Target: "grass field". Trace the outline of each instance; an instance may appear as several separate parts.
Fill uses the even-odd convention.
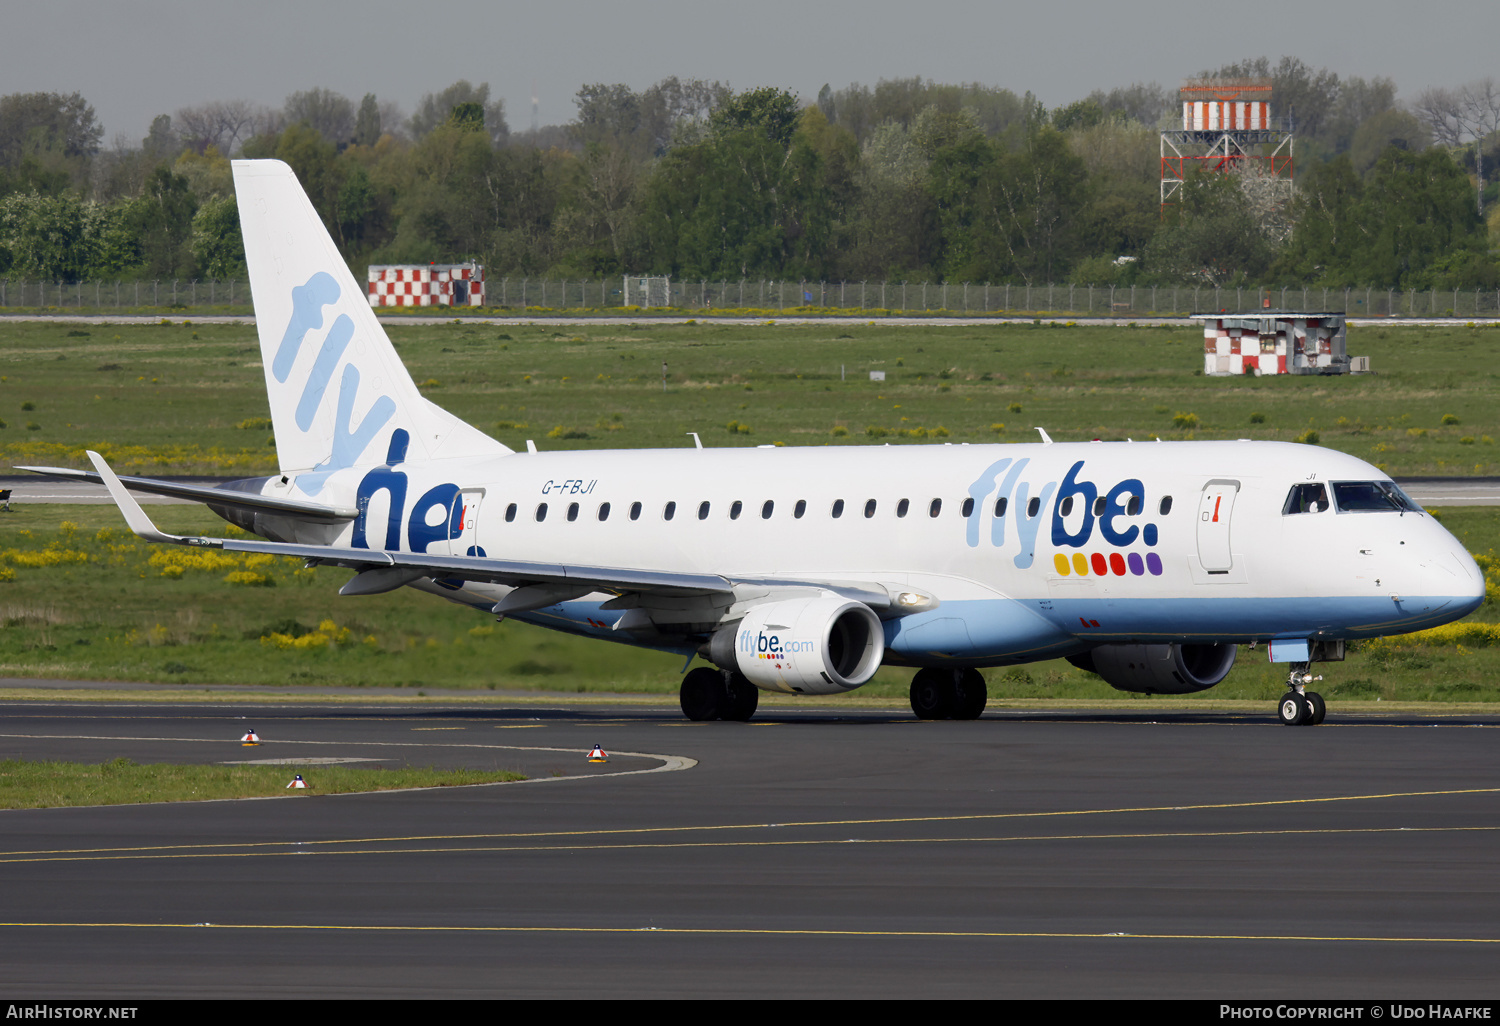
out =
[[[193,801],[280,796],[304,796],[526,780],[522,774],[509,771],[359,768],[339,765],[295,766],[138,764],[127,758],[99,764],[0,760],[0,809],[109,805],[161,801]],[[297,773],[304,776],[308,789],[288,790],[287,785]]]
[[[1500,474],[1500,398],[1490,350],[1500,345],[1500,331],[1462,327],[1361,329],[1351,335],[1350,352],[1371,356],[1378,374],[1353,378],[1222,379],[1201,377],[1201,336],[1192,329],[722,325],[500,329],[470,324],[392,328],[400,353],[430,398],[517,448],[533,437],[542,448],[680,446],[697,430],[708,446],[1031,441],[1039,424],[1055,438],[1295,438],[1312,429],[1324,444],[1375,461],[1394,474]],[[676,692],[681,659],[602,642],[583,641],[478,614],[410,591],[351,599],[335,595],[349,572],[259,557],[155,548],[135,540],[108,506],[23,506],[0,517],[0,675],[97,680],[370,687]],[[81,450],[98,447],[124,472],[252,475],[275,470],[258,349],[251,327],[0,324],[0,462],[86,466]],[[1325,696],[1393,700],[1488,701],[1500,699],[1500,652],[1481,629],[1465,633],[1365,645],[1344,664],[1325,667]],[[987,673],[996,698],[1118,699],[1121,693],[1059,661]],[[1284,675],[1247,651],[1228,680],[1203,698],[1275,700]],[[1500,510],[1454,507],[1443,512],[1444,524],[1481,556],[1500,550]],[[199,507],[152,507],[152,516],[169,532],[224,533],[227,526]],[[903,696],[910,672],[884,669],[856,696]],[[1470,619],[1493,624],[1500,612],[1493,600]]]
[[[1196,329],[1033,326],[897,327],[876,323],[802,326],[699,324],[499,328],[469,323],[391,328],[391,334],[414,378],[433,400],[518,449],[531,437],[545,448],[680,446],[694,430],[710,445],[827,445],[1035,440],[1038,424],[1058,440],[1129,437],[1298,439],[1313,431],[1320,443],[1372,461],[1394,475],[1500,475],[1500,370],[1493,362],[1500,329],[1467,327],[1353,328],[1349,351],[1371,357],[1376,374],[1353,377],[1212,378],[1201,376],[1201,335]],[[83,447],[97,446],[125,473],[253,475],[275,470],[258,347],[252,326],[175,323],[169,326],[0,323],[0,464],[50,462],[84,467]],[[885,371],[885,382],[869,381],[871,370]]]

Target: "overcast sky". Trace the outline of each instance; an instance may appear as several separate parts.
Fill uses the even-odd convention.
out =
[[[1364,1],[1268,0],[1244,4],[1150,0],[1122,3],[1034,0],[1025,4],[939,0],[915,3],[886,0],[754,0],[730,5],[706,0],[640,0],[624,3],[379,0],[331,3],[314,0],[129,0],[0,0],[0,93],[79,90],[94,106],[110,140],[118,133],[138,142],[155,115],[212,100],[246,99],[277,108],[292,91],[324,86],[358,100],[368,91],[411,112],[420,97],[464,77],[504,98],[511,129],[529,128],[534,82],[543,124],[567,122],[576,113],[571,98],[585,82],[623,82],[639,90],[666,76],[726,80],[735,90],[773,84],[812,99],[821,87],[916,75],[945,82],[974,81],[1034,93],[1050,107],[1080,99],[1092,90],[1151,80],[1173,87],[1186,75],[1244,57],[1291,54],[1344,76],[1390,76],[1408,100],[1423,88],[1500,74],[1496,43],[1500,20],[1495,0]]]

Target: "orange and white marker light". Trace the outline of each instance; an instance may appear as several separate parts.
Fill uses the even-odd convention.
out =
[[[608,757],[600,745],[595,744],[588,756],[588,761],[592,763],[603,763],[608,762]]]
[[[307,785],[303,778],[300,774],[297,774],[291,782],[287,785],[287,789],[306,789]]]
[[[242,746],[255,746],[260,744],[260,740],[252,728],[241,739]]]

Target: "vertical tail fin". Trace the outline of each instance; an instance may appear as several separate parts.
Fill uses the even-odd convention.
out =
[[[233,161],[235,186],[279,460],[283,474],[298,474],[301,489],[316,495],[326,474],[347,467],[381,462],[395,432],[406,432],[408,460],[509,454],[511,450],[421,396],[353,276],[288,164],[274,160]]]

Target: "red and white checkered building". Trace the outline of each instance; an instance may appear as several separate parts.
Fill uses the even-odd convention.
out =
[[[483,306],[485,298],[484,268],[475,262],[461,264],[389,265],[372,265],[368,267],[368,299],[372,307]]]
[[[1189,131],[1214,131],[1267,130],[1271,128],[1269,103],[1264,101],[1200,101],[1183,101],[1183,129]]]
[[[1204,374],[1225,376],[1245,374],[1349,374],[1350,362],[1346,352],[1346,327],[1344,314],[1264,311],[1250,314],[1195,315],[1204,325]]]

